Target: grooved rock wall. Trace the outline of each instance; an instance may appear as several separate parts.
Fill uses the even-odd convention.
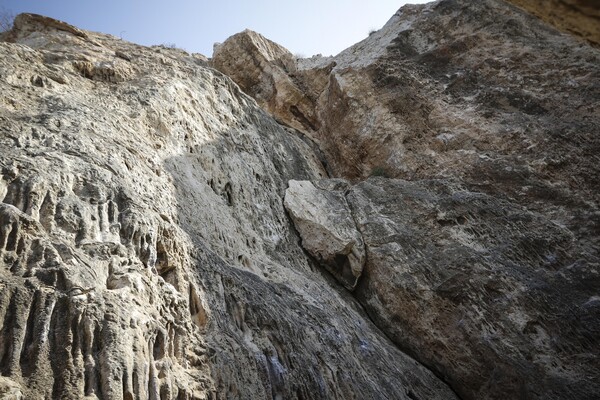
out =
[[[283,196],[289,180],[317,180],[327,175],[314,152],[295,131],[280,126],[227,77],[207,67],[204,57],[175,49],[139,46],[105,35],[82,31],[65,23],[40,16],[22,14],[0,44],[0,366],[0,391],[29,398],[100,399],[331,399],[403,398],[454,399],[454,392],[432,372],[401,351],[371,322],[357,302],[306,255],[283,207]]]

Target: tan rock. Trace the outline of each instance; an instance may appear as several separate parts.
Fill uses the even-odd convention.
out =
[[[376,322],[398,344],[446,379],[462,398],[594,398],[599,380],[597,342],[588,332],[598,331],[595,287],[600,244],[600,194],[596,177],[600,175],[600,165],[594,156],[600,145],[599,80],[600,51],[596,48],[503,1],[442,0],[424,5],[403,6],[382,29],[333,57],[301,60],[285,68],[274,63],[244,71],[246,82],[260,75],[262,80],[293,82],[312,99],[317,123],[305,133],[320,145],[332,176],[348,179],[357,183],[346,196],[365,241],[367,262],[354,293]],[[541,1],[512,2],[534,4],[545,20],[568,20],[581,9],[591,11],[574,21],[593,21],[595,12],[588,2],[564,1],[554,7]],[[238,38],[233,36],[211,62],[237,82],[239,74],[218,63],[221,57],[253,57],[253,48],[234,45]],[[331,64],[326,85],[313,85],[309,71],[323,71]],[[295,123],[283,111],[295,105],[291,102],[268,110],[290,125]],[[401,178],[407,181],[371,180],[359,183],[370,176]]]
[[[19,384],[6,377],[2,376],[0,379],[0,400],[23,400],[23,394],[21,388]]]
[[[598,4],[595,0],[553,0],[549,1],[539,0],[508,0],[512,3],[520,7],[554,26],[563,32],[576,35],[581,37],[597,46],[600,45],[600,25],[597,20],[600,18],[600,8]]]
[[[526,398],[593,398],[598,388],[597,340],[588,335],[600,327],[598,316],[600,303],[595,291],[599,284],[598,273],[599,258],[574,241],[570,231],[541,216],[509,202],[479,193],[474,193],[445,180],[407,181],[378,177],[350,186],[346,183],[340,188],[340,180],[319,181],[317,190],[308,182],[291,181],[286,198],[286,205],[308,251],[322,243],[338,243],[333,239],[311,240],[322,236],[321,231],[338,230],[341,224],[348,233],[355,227],[328,215],[344,215],[335,209],[349,207],[368,254],[363,273],[354,293],[378,326],[396,343],[449,382],[462,399]],[[345,195],[341,208],[340,189]]]
[[[316,121],[314,113],[314,98],[310,98],[294,81],[293,77],[297,72],[295,58],[288,50],[249,29],[234,36],[222,44],[215,47],[211,65],[220,70],[227,72],[246,93],[252,93],[259,104],[278,119],[299,130],[311,131],[316,129]]]
[[[50,398],[164,399],[387,398],[413,396],[436,399],[456,399],[447,385],[392,344],[370,321],[345,291],[337,291],[334,280],[327,280],[300,246],[300,240],[284,210],[283,199],[289,180],[318,180],[327,175],[314,152],[293,130],[280,126],[228,78],[207,67],[203,58],[174,48],[137,46],[111,36],[81,31],[45,17],[21,16],[8,36],[11,42],[0,42],[0,355],[0,373],[20,387],[25,399]]]
[[[581,208],[591,215],[597,212],[598,194],[594,177],[600,175],[600,167],[589,151],[599,145],[597,132],[600,126],[597,101],[599,50],[560,32],[536,18],[502,1],[448,0],[403,7],[379,30],[334,57],[296,60],[296,67],[270,63],[240,72],[220,62],[222,58],[251,58],[256,54],[252,48],[237,45],[238,37],[233,35],[214,55],[212,63],[239,84],[239,74],[244,74],[244,81],[287,82],[291,80],[311,98],[316,98],[312,115],[316,115],[315,129],[306,133],[320,145],[333,176],[356,180],[378,175],[407,179],[450,178],[464,183],[472,190],[507,197],[566,225],[582,240],[590,240],[598,247],[598,239],[589,233],[597,230],[595,219],[579,217]],[[285,71],[326,71],[325,65],[332,65],[326,85],[312,85],[313,77]],[[265,107],[285,123],[297,127],[292,118],[279,111],[295,107],[291,102],[276,109]],[[247,93],[257,98],[251,87],[240,84]],[[271,99],[262,97],[258,104],[267,104]],[[564,205],[563,200],[579,204],[573,207]]]

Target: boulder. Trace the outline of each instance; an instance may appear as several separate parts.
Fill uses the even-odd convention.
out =
[[[314,257],[348,289],[353,291],[361,275],[365,261],[365,254],[363,240],[357,229],[350,209],[346,201],[344,191],[345,182],[336,182],[342,189],[338,191],[330,191],[315,187],[310,181],[297,181],[291,180],[285,194],[284,203],[302,240],[302,246]]]

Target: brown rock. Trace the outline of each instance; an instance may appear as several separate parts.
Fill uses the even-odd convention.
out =
[[[520,7],[554,26],[563,32],[579,36],[596,45],[600,45],[600,25],[598,21],[600,18],[600,4],[595,0],[507,0]]]

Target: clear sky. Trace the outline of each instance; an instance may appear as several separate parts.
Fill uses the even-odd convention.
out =
[[[396,1],[390,0],[278,0],[218,0],[212,1],[188,0],[0,0],[0,7],[17,14],[23,12],[37,13],[65,21],[83,29],[111,34],[142,45],[173,44],[190,52],[198,52],[211,57],[213,43],[223,41],[228,37],[247,28],[254,30],[279,43],[294,53],[309,56],[314,54],[333,55],[365,38],[371,29],[379,29],[405,3],[425,3],[429,0]]]

